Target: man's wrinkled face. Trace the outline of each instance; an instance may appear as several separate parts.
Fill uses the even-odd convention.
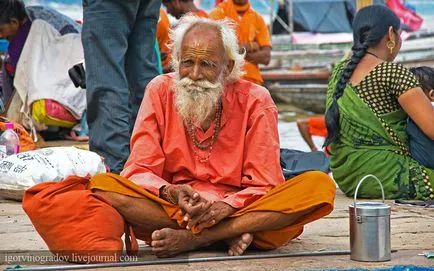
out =
[[[216,29],[208,28],[201,26],[195,26],[185,34],[181,47],[179,66],[179,72],[180,78],[188,77],[192,80],[196,81],[201,80],[207,80],[213,83],[216,82],[223,70],[226,62],[225,54],[221,39]]]
[[[2,39],[6,39],[9,41],[10,41],[16,36],[18,32],[19,24],[18,20],[14,18],[9,23],[1,24],[0,25],[0,38]]]
[[[226,68],[225,63],[227,63],[224,50],[221,39],[216,29],[202,26],[194,26],[185,35],[182,42],[179,63],[179,70],[177,71],[177,76],[174,81],[175,87],[175,100],[178,111],[185,121],[189,121],[203,123],[214,111],[223,92],[226,73]]]

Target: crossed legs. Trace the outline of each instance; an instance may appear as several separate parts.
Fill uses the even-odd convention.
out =
[[[299,212],[288,214],[271,211],[263,211],[249,212],[241,216],[225,219],[215,226],[204,230],[198,234],[194,234],[190,231],[179,227],[176,221],[170,219],[164,210],[159,204],[148,198],[136,198],[112,192],[108,192],[97,190],[96,193],[102,196],[124,217],[127,222],[140,232],[147,232],[151,233],[152,242],[151,243],[153,252],[159,257],[168,257],[209,245],[218,241],[226,241],[229,245],[228,255],[241,255],[253,240],[255,233],[277,230],[284,228],[293,224],[305,216],[322,207],[321,205],[312,207]]]

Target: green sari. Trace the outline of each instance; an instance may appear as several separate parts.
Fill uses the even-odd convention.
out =
[[[434,199],[434,170],[423,167],[409,155],[406,128],[407,115],[403,109],[377,116],[358,95],[351,84],[347,84],[343,94],[338,100],[340,116],[340,142],[331,144],[330,164],[334,179],[344,193],[348,196],[353,196],[358,183],[366,174],[373,174],[381,180],[385,191],[385,197],[389,199],[418,199],[423,200]],[[367,179],[359,189],[358,198],[381,198],[381,190],[377,182]],[[329,83],[327,95],[327,109],[331,105],[336,87],[340,74],[347,62],[343,61],[336,65]]]

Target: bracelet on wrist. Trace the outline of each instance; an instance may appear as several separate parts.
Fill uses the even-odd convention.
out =
[[[177,204],[178,202],[177,198],[172,195],[169,191],[169,186],[163,186],[160,190],[160,198],[161,198],[173,204]]]

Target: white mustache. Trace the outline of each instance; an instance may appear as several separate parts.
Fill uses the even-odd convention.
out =
[[[178,86],[186,88],[187,91],[202,90],[213,89],[222,87],[222,83],[219,82],[213,83],[207,80],[205,80],[195,81],[187,77],[184,77],[178,81]]]

